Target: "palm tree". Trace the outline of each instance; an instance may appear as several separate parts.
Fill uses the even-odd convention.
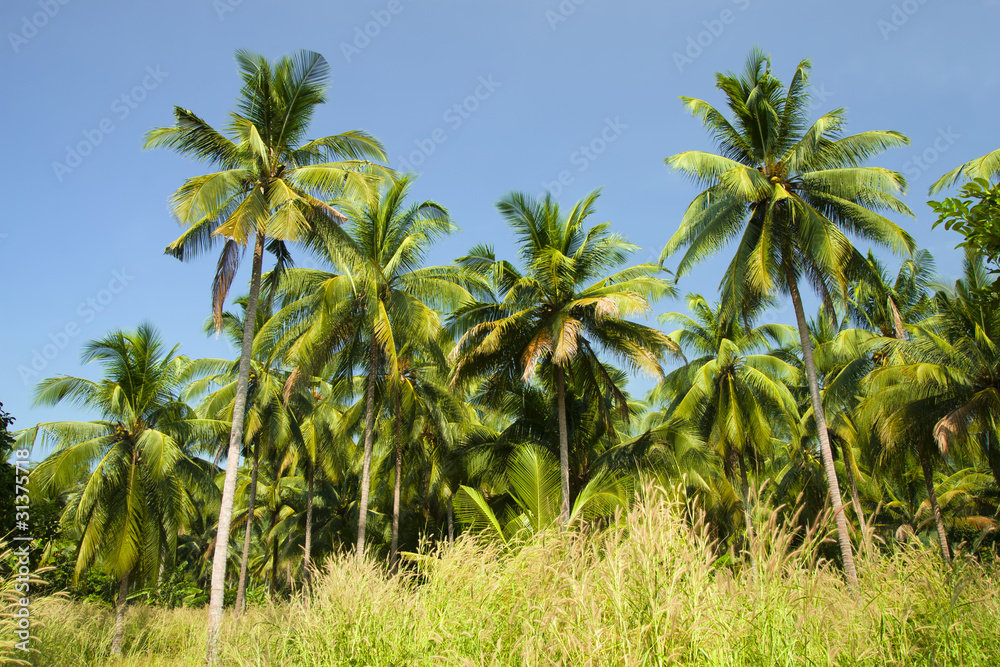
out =
[[[750,488],[747,472],[747,458],[754,462],[767,454],[767,446],[775,436],[793,429],[798,417],[796,402],[787,385],[797,383],[800,371],[795,366],[765,351],[773,344],[783,348],[790,345],[795,333],[791,326],[768,324],[753,328],[738,323],[718,306],[713,307],[699,294],[688,295],[688,307],[695,317],[669,312],[660,318],[661,322],[677,322],[683,327],[669,335],[685,349],[698,356],[668,375],[650,394],[650,403],[673,399],[668,409],[669,417],[686,421],[700,429],[704,438],[719,454],[730,483],[735,487],[739,482],[749,528]],[[737,464],[740,480],[735,478]]]
[[[913,215],[896,196],[906,186],[902,174],[885,169],[860,166],[865,160],[909,141],[896,131],[878,131],[842,136],[846,113],[841,109],[829,112],[808,126],[808,60],[800,63],[787,89],[771,72],[769,57],[755,48],[742,74],[717,74],[716,85],[725,95],[733,120],[703,100],[682,98],[686,106],[706,127],[719,145],[720,154],[692,150],[667,158],[666,163],[708,187],[688,207],[678,229],[665,246],[661,260],[683,247],[688,247],[677,268],[678,277],[737,238],[737,251],[722,281],[722,302],[736,314],[756,299],[779,292],[789,293],[796,315],[810,395],[816,419],[822,458],[836,517],[840,547],[849,584],[856,589],[857,576],[830,445],[799,283],[803,277],[814,286],[827,306],[845,291],[849,269],[858,257],[847,233],[902,251],[912,252],[915,244],[905,231],[877,212],[884,211]]]
[[[973,295],[987,280],[981,259],[968,254],[966,261],[965,278],[956,282],[953,295],[941,290],[935,297],[937,314],[915,328],[917,334],[912,341],[899,341],[895,347],[904,363],[881,368],[872,374],[869,400],[866,407],[870,422],[878,425],[878,432],[887,449],[887,456],[902,457],[900,450],[913,453],[921,466],[944,560],[950,563],[950,551],[934,484],[934,464],[956,448],[968,448],[976,439],[996,478],[1000,482],[1000,451],[997,446],[1000,441],[1000,342],[1000,315],[995,308]]]
[[[457,229],[445,209],[434,201],[406,204],[412,178],[407,176],[385,184],[360,210],[352,210],[346,229],[334,231],[312,246],[316,255],[341,273],[319,270],[291,269],[285,272],[283,292],[286,305],[275,317],[275,329],[294,367],[292,383],[327,367],[334,378],[349,383],[359,367],[365,376],[365,426],[356,556],[363,559],[367,519],[379,376],[393,378],[401,375],[397,341],[406,340],[417,347],[433,340],[441,329],[440,317],[435,308],[452,308],[470,298],[461,284],[460,272],[451,266],[424,267],[420,265],[433,242]]]
[[[891,279],[883,264],[869,251],[866,261],[869,268],[864,272],[851,291],[848,306],[849,315],[857,326],[890,338],[907,339],[906,325],[916,323],[931,315],[934,307],[929,292],[935,265],[933,257],[925,250],[918,250],[913,256],[902,263],[895,279]]]
[[[490,247],[477,247],[458,261],[465,269],[493,280],[498,291],[487,299],[458,310],[454,317],[454,327],[465,330],[455,350],[454,384],[490,374],[487,385],[503,386],[520,381],[530,382],[542,366],[554,374],[557,408],[562,500],[560,518],[564,526],[570,519],[569,442],[566,399],[566,376],[574,363],[594,369],[594,379],[607,395],[613,396],[621,409],[626,409],[624,397],[596,355],[599,347],[634,367],[662,377],[661,358],[677,346],[661,332],[627,319],[630,315],[648,313],[650,302],[673,292],[670,284],[657,276],[661,267],[644,263],[609,274],[637,248],[610,231],[608,222],[585,230],[584,223],[592,215],[599,192],[594,191],[565,215],[549,194],[540,202],[522,193],[510,193],[496,205],[517,236],[524,273],[505,261],[497,261]]]
[[[240,50],[235,53],[243,85],[225,135],[188,110],[175,106],[176,125],[147,133],[145,148],[169,148],[180,154],[219,166],[223,170],[189,179],[173,194],[173,213],[186,230],[165,252],[185,261],[225,239],[212,290],[216,325],[221,326],[222,306],[237,271],[242,251],[252,242],[254,249],[246,322],[255,322],[265,243],[282,263],[288,258],[284,243],[300,240],[317,228],[344,220],[325,200],[369,192],[368,181],[362,173],[369,165],[363,158],[385,160],[384,150],[376,140],[359,130],[309,141],[304,136],[317,106],[324,103],[328,64],[321,55],[304,50],[270,64],[263,56]],[[254,328],[248,325],[244,330],[219,524],[219,536],[229,535],[242,433]],[[207,659],[212,664],[216,659],[216,644],[222,612],[228,539],[218,539],[214,558],[209,613]]]
[[[225,431],[227,423],[198,417],[194,411],[178,399],[180,389],[200,365],[176,354],[177,349],[165,350],[157,331],[145,322],[134,331],[114,331],[83,346],[82,362],[99,362],[105,377],[97,382],[77,377],[61,376],[42,381],[36,390],[35,405],[54,405],[65,401],[102,413],[97,421],[43,423],[19,433],[19,445],[31,447],[41,435],[41,442],[54,445],[51,454],[32,471],[32,479],[45,496],[72,492],[63,514],[63,522],[77,527],[80,535],[75,572],[76,578],[99,558],[119,581],[112,655],[121,656],[127,591],[131,583],[154,580],[176,551],[178,531],[184,517],[185,487],[198,486],[205,470],[188,456],[191,441]]]

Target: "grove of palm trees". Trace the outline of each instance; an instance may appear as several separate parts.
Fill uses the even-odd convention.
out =
[[[1000,161],[993,145],[979,146],[982,158],[958,166],[943,158],[919,193],[940,198],[916,212],[902,198],[915,187],[881,158],[910,145],[904,132],[854,127],[843,108],[815,106],[809,59],[792,66],[755,48],[731,71],[716,73],[712,98],[679,100],[692,117],[690,150],[662,155],[661,177],[696,183],[688,208],[657,210],[663,232],[658,247],[641,249],[620,232],[598,185],[577,202],[553,192],[496,189],[496,233],[516,245],[477,243],[449,262],[432,261],[441,243],[477,221],[454,220],[447,203],[416,194],[420,175],[392,168],[386,147],[371,133],[316,122],[325,105],[351,105],[323,55],[305,49],[275,58],[237,50],[235,102],[202,90],[206,109],[229,105],[227,116],[174,106],[172,124],[147,130],[142,148],[171,155],[184,178],[157,184],[181,232],[161,220],[167,255],[187,263],[209,254],[215,271],[201,292],[181,295],[204,322],[191,336],[228,340],[229,358],[188,357],[190,341],[168,340],[155,315],[73,342],[86,376],[63,375],[57,358],[30,390],[35,405],[89,416],[14,426],[3,413],[5,460],[26,449],[35,461],[15,485],[32,500],[31,641],[18,647],[19,570],[17,529],[3,539],[1,655],[13,665],[994,665],[1000,663],[1000,287]],[[965,252],[959,280],[947,280],[913,230],[936,223],[954,231]],[[715,261],[715,284],[690,280],[701,264]]]

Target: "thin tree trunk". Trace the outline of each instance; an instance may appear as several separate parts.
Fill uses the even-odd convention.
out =
[[[868,536],[866,522],[863,510],[857,488],[855,476],[853,472],[853,454],[849,455],[845,453],[843,456],[847,476],[849,483],[852,496],[852,503],[859,522],[863,540],[863,544],[867,551],[868,545]],[[849,446],[846,442],[841,449],[846,452]]]
[[[561,486],[562,498],[560,516],[560,524],[564,527],[568,524],[570,515],[569,459],[565,391],[564,370],[560,364],[555,366],[557,389],[560,460]]]
[[[263,233],[257,233],[253,257],[250,292],[247,303],[239,368],[224,483],[223,487],[212,570],[207,639],[207,662],[211,665],[217,664],[217,641],[222,619],[229,540],[239,461],[239,455],[243,437],[243,423],[245,411],[257,306],[260,288],[262,262],[265,237]]]
[[[929,457],[925,452],[921,451],[919,456],[927,489],[928,497],[938,533],[942,556],[946,564],[951,565],[951,557],[945,528],[936,493],[934,486],[933,475],[933,468]]]
[[[747,471],[745,456],[743,451],[739,451],[738,456],[738,460],[743,494],[745,503],[749,503],[749,494],[750,488]]]
[[[721,457],[723,461],[723,469],[724,475],[731,483],[735,490],[736,484],[735,474],[736,472],[736,453],[734,448],[730,447],[727,453],[724,453]]]
[[[271,517],[269,532],[271,535],[271,553],[272,563],[269,590],[269,599],[274,603],[276,592],[276,582],[278,567],[278,545],[275,536],[273,535],[277,517],[277,510],[276,508]]]
[[[121,657],[122,651],[125,628],[125,613],[127,601],[128,582],[129,576],[127,572],[121,579],[116,605],[115,626],[113,639],[111,647],[111,655],[114,657]]]
[[[377,353],[377,343],[372,331],[369,374],[367,385],[366,421],[364,439],[363,465],[359,505],[358,533],[356,551],[356,556],[359,563],[364,559],[365,536],[369,497],[369,490],[371,466],[375,412],[375,388]]]
[[[838,540],[844,563],[844,569],[850,588],[857,593],[858,580],[848,528],[838,481],[836,474],[823,406],[819,390],[811,340],[795,275],[790,265],[786,265],[786,277],[796,316],[805,368],[811,397],[823,464],[830,492],[838,535]]]
[[[422,495],[421,508],[422,514],[425,520],[425,527],[430,518],[430,501],[429,497],[430,493],[430,488],[431,466],[425,466],[422,485]]]
[[[305,538],[304,545],[303,568],[303,578],[307,585],[310,579],[311,555],[312,529],[313,502],[314,494],[314,483],[316,472],[314,463],[311,461],[307,461],[308,486],[307,493]]]
[[[997,485],[1000,486],[1000,449],[996,438],[988,434],[984,434],[984,439],[982,443],[983,447],[988,463]]]
[[[399,520],[402,465],[401,413],[400,398],[397,391],[396,401],[396,422],[395,426],[396,434],[395,469],[395,477],[393,494],[392,527],[390,559],[390,567],[393,574],[397,571],[398,555]]]
[[[245,609],[245,600],[249,551],[251,539],[256,498],[259,464],[259,457],[260,451],[259,440],[255,439],[253,455],[253,461],[246,522],[236,602],[236,614],[242,614]]]
[[[744,505],[744,510],[746,537],[746,552],[751,559],[751,567],[755,569],[753,565],[752,556],[753,525],[752,520],[752,509],[750,497],[750,489],[744,452],[741,449],[736,457],[737,459],[741,480],[742,494],[742,498]]]
[[[453,498],[450,493],[447,502],[447,517],[448,539],[449,543],[454,543],[454,535],[453,512]]]

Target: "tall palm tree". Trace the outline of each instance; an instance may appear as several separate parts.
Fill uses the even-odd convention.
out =
[[[564,214],[549,194],[540,202],[522,193],[510,193],[496,205],[517,236],[523,273],[509,262],[496,260],[490,247],[477,247],[459,261],[461,266],[486,278],[492,278],[498,291],[487,299],[458,310],[453,318],[456,329],[465,330],[454,351],[455,358],[454,383],[491,374],[490,385],[532,380],[541,367],[554,374],[557,408],[562,497],[560,519],[564,526],[570,519],[569,443],[566,398],[566,376],[573,364],[595,370],[594,379],[607,395],[614,396],[621,409],[626,409],[625,398],[596,355],[600,348],[633,367],[662,377],[661,359],[677,346],[661,332],[626,318],[650,311],[650,302],[673,292],[671,284],[657,275],[662,269],[654,264],[641,264],[613,272],[637,248],[610,231],[609,222],[586,229],[584,225],[593,212],[599,194],[596,190]]]
[[[334,378],[349,383],[359,367],[366,378],[364,442],[356,554],[360,560],[364,554],[379,377],[400,377],[397,341],[405,340],[418,347],[434,339],[442,328],[437,308],[452,308],[470,298],[461,284],[461,273],[453,266],[420,266],[433,242],[457,229],[446,210],[434,201],[407,204],[412,178],[407,176],[387,182],[359,209],[351,209],[346,228],[327,234],[312,246],[317,257],[340,273],[321,270],[291,269],[285,272],[283,289],[285,306],[274,319],[276,334],[286,347],[290,363],[294,365],[292,384],[326,367]]]
[[[901,251],[913,252],[914,242],[906,232],[878,212],[883,211],[913,215],[897,196],[905,186],[905,179],[897,171],[861,166],[867,159],[909,141],[896,131],[876,131],[844,136],[845,114],[842,108],[828,112],[809,126],[808,61],[800,62],[787,89],[771,72],[769,57],[755,48],[749,56],[743,74],[716,74],[716,85],[725,95],[733,120],[702,99],[682,98],[686,106],[705,126],[719,145],[720,154],[692,150],[667,158],[666,163],[708,187],[688,207],[677,230],[664,248],[662,259],[687,246],[676,273],[680,276],[733,240],[737,240],[736,253],[722,281],[722,302],[737,312],[759,296],[788,292],[794,307],[823,462],[835,512],[840,547],[849,584],[856,588],[857,575],[827,430],[799,282],[803,278],[814,286],[826,304],[845,292],[849,267],[858,257],[847,233]]]
[[[124,615],[129,584],[154,580],[176,552],[178,531],[183,520],[185,488],[196,485],[205,471],[187,455],[193,439],[208,438],[229,428],[225,422],[199,418],[194,411],[178,399],[180,389],[200,365],[176,354],[177,348],[165,350],[157,331],[145,322],[134,331],[115,331],[83,345],[82,362],[99,362],[105,375],[99,382],[65,375],[41,381],[34,396],[36,405],[54,405],[65,401],[102,414],[96,421],[43,423],[19,433],[18,443],[29,448],[39,439],[54,446],[50,455],[32,471],[32,478],[44,495],[72,492],[61,519],[80,531],[75,574],[76,578],[96,560],[101,560],[119,581],[112,655],[120,656],[124,635]]]
[[[325,91],[329,68],[322,55],[304,50],[271,63],[265,57],[241,50],[235,53],[243,84],[226,133],[220,132],[186,108],[174,107],[176,125],[148,132],[145,148],[169,148],[184,156],[217,165],[223,170],[189,179],[173,194],[173,214],[187,229],[165,252],[186,261],[224,240],[211,293],[217,326],[221,326],[222,308],[244,249],[253,244],[253,259],[246,321],[255,322],[264,248],[268,242],[281,263],[288,258],[284,243],[299,241],[315,229],[344,219],[326,200],[369,192],[369,184],[363,173],[370,164],[363,159],[385,160],[384,150],[375,139],[358,130],[308,141],[304,136],[317,106],[326,101]],[[245,326],[219,522],[219,536],[229,535],[250,366],[253,326]],[[228,540],[218,539],[214,556],[209,611],[207,658],[211,664],[216,661],[216,644],[222,612]]]

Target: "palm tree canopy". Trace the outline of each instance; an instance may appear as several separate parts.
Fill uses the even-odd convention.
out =
[[[463,380],[493,371],[494,380],[531,380],[543,361],[563,367],[578,357],[596,359],[596,348],[606,351],[633,369],[660,376],[663,354],[677,351],[677,345],[661,332],[627,319],[648,312],[652,301],[673,293],[672,285],[658,275],[662,268],[653,264],[641,264],[615,271],[638,248],[611,231],[608,222],[586,229],[585,222],[592,215],[599,192],[594,191],[565,214],[550,195],[539,201],[521,193],[511,193],[496,205],[516,234],[523,272],[509,262],[496,259],[491,246],[477,246],[457,263],[495,287],[478,301],[456,311],[452,321],[453,330],[464,332],[454,351],[456,380]]]
[[[145,148],[166,148],[218,167],[222,170],[188,179],[172,196],[172,210],[179,223],[186,227],[183,234],[166,248],[166,252],[184,261],[214,247],[216,241],[225,240],[213,287],[213,303],[218,327],[224,301],[239,264],[241,251],[258,234],[272,240],[271,249],[280,259],[287,254],[282,244],[302,240],[318,225],[343,221],[345,217],[327,202],[340,198],[369,197],[373,188],[370,175],[388,173],[371,162],[386,159],[380,142],[359,130],[307,141],[305,134],[317,106],[327,101],[325,90],[330,68],[322,55],[304,50],[271,63],[261,55],[238,49],[236,59],[243,85],[226,129],[221,133],[188,109],[174,107],[175,125],[151,130],[146,137]]]
[[[82,361],[100,363],[105,377],[99,381],[67,376],[46,379],[36,389],[36,405],[53,405],[66,401],[101,413],[101,419],[90,422],[43,423],[19,433],[19,442],[28,447],[38,441],[54,445],[51,453],[31,474],[41,493],[57,495],[71,493],[62,520],[81,532],[76,569],[77,576],[99,557],[120,578],[136,570],[140,579],[154,576],[165,553],[168,557],[174,552],[186,488],[201,469],[188,458],[188,450],[196,440],[213,438],[229,429],[226,422],[201,418],[177,397],[181,388],[196,369],[189,359],[176,355],[176,348],[167,351],[153,326],[143,323],[134,332],[116,331],[84,345]]]
[[[732,241],[739,239],[736,254],[722,281],[724,305],[735,310],[749,300],[787,288],[787,269],[806,277],[822,295],[842,294],[846,289],[845,269],[855,253],[847,234],[890,247],[897,252],[913,252],[915,243],[908,233],[880,213],[913,214],[897,196],[906,189],[903,175],[887,169],[862,166],[864,162],[892,147],[908,144],[908,139],[896,131],[873,131],[845,136],[846,113],[838,108],[808,124],[810,61],[800,62],[787,89],[771,72],[769,57],[754,49],[742,74],[717,74],[716,87],[725,94],[732,119],[702,99],[680,98],[716,140],[719,154],[691,150],[666,158],[666,164],[708,187],[688,206],[680,225],[663,250],[660,261],[687,246],[676,271],[679,277]]]

